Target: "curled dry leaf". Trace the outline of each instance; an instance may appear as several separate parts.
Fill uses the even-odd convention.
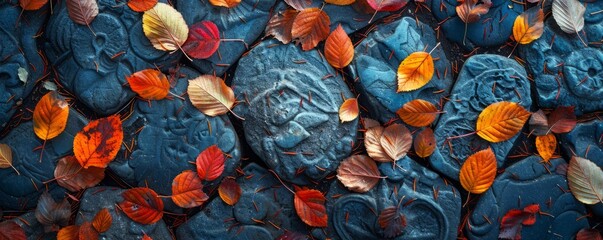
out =
[[[73,22],[77,23],[77,24],[89,26],[90,24],[99,13],[99,9],[96,0],[66,0],[66,5],[68,12],[69,16]]]
[[[526,110],[520,105],[518,103],[502,101],[504,102],[500,102],[494,103],[485,108],[480,114],[477,121],[476,133],[485,140],[492,142],[499,142],[507,140],[516,135],[523,127],[523,126],[530,116],[531,113]]]
[[[310,7],[312,5],[312,1],[310,0],[284,0],[285,4],[286,3],[293,8],[298,11],[301,11],[305,9]]]
[[[366,1],[370,7],[376,11],[386,11],[388,12],[397,11],[407,5],[408,1],[409,0],[366,0]]]
[[[138,223],[145,224],[152,224],[158,222],[162,218],[164,205],[163,202],[153,190],[148,188],[134,188],[127,190],[122,193],[123,201],[119,203],[120,207],[129,218]]]
[[[368,128],[365,134],[364,142],[366,150],[368,155],[376,161],[381,162],[393,162],[394,160],[386,153],[384,149],[381,145],[381,137],[383,134],[384,128],[381,126],[376,126],[374,127]]]
[[[322,10],[317,8],[308,8],[300,11],[295,18],[293,24],[291,33],[293,39],[295,39],[296,43],[301,43],[303,51],[307,51],[310,50],[317,46],[319,42],[327,38],[329,34],[329,30],[330,20],[329,16]]]
[[[345,5],[349,5],[355,2],[357,0],[325,0],[326,3],[337,5],[341,5],[341,6]]]
[[[67,226],[60,229],[57,235],[57,240],[79,240],[79,228],[81,227],[74,225],[69,225],[71,226]]]
[[[101,182],[104,178],[105,174],[105,169],[97,167],[89,167],[86,169],[82,167],[74,156],[67,156],[60,159],[58,162],[54,172],[54,176],[58,184],[63,187],[73,192],[79,191],[96,185]]]
[[[552,13],[554,18],[556,22],[563,31],[570,34],[574,33],[579,34],[578,32],[584,28],[584,15],[586,8],[577,0],[555,0],[552,4]]]
[[[94,229],[100,233],[106,232],[111,227],[112,223],[112,217],[108,209],[107,208],[103,208],[96,214],[92,222],[92,227],[93,225]]]
[[[190,56],[194,58],[201,59],[206,59],[212,56],[218,49],[220,45],[220,33],[218,28],[216,24],[210,21],[205,20],[194,24],[190,27],[188,38],[182,47],[185,52]]]
[[[242,0],[209,0],[210,4],[211,4],[214,6],[216,6],[230,8],[236,7],[241,1]]]
[[[603,240],[603,238],[600,233],[600,232],[595,229],[594,229],[584,228],[586,229],[581,229],[577,234],[575,240]]]
[[[326,199],[320,191],[312,189],[302,189],[295,192],[294,199],[294,206],[297,214],[303,222],[312,227],[326,227],[327,225],[328,216],[326,212],[325,203]]]
[[[374,160],[367,156],[361,155],[354,155],[347,158],[341,162],[337,170],[337,177],[345,187],[352,191],[362,193],[369,191],[378,183],[380,178],[381,178],[379,170]]]
[[[412,144],[412,135],[406,127],[401,124],[393,124],[384,129],[384,130],[380,140],[381,145],[387,155],[395,161],[399,160],[405,157],[410,149]]]
[[[223,173],[224,169],[225,158],[224,154],[220,148],[216,145],[212,145],[200,153],[196,159],[197,173],[201,180],[212,181],[216,179]]]
[[[11,240],[26,240],[27,238],[24,231],[21,226],[16,223],[12,221],[4,221],[0,223],[0,239]]]
[[[39,199],[36,207],[35,214],[36,219],[44,226],[45,230],[50,231],[59,231],[60,226],[64,226],[68,224],[71,213],[71,206],[67,200],[68,199],[63,199],[61,202],[57,203],[48,192],[44,192]]]
[[[521,230],[523,225],[528,226],[532,225],[536,223],[536,213],[539,213],[540,208],[538,204],[527,205],[523,210],[517,209],[512,209],[507,212],[503,217],[501,221],[500,230],[498,238],[501,239],[521,239]]]
[[[478,4],[478,0],[464,0],[461,4],[456,7],[456,12],[460,19],[465,23],[473,23],[479,20],[481,16],[488,13],[489,9],[492,5],[491,1],[487,0],[482,3],[483,4]]]
[[[397,77],[398,83],[397,92],[403,92],[412,91],[420,88],[424,86],[432,79],[434,72],[434,65],[432,56],[426,52],[414,52],[405,58],[400,64],[397,71]]]
[[[549,132],[549,126],[546,114],[541,110],[538,110],[532,114],[529,121],[530,131],[533,134],[539,136],[547,135]]]
[[[23,10],[37,10],[43,7],[48,1],[49,0],[19,0],[19,4]]]
[[[20,172],[13,166],[12,149],[8,145],[0,143],[0,169],[2,169],[10,167],[20,176]]]
[[[66,126],[69,114],[69,106],[62,96],[53,91],[45,94],[35,106],[33,114],[33,126],[36,136],[43,140],[49,140],[54,138],[64,131]]]
[[[554,111],[549,114],[548,122],[551,132],[556,133],[567,133],[571,131],[576,126],[577,122],[576,116],[574,112],[574,106],[568,106],[570,107],[562,106],[558,106]]]
[[[159,100],[163,99],[169,94],[170,84],[165,74],[157,70],[153,69],[146,69],[134,73],[126,78],[132,90],[138,94],[142,98],[148,100]]]
[[[557,145],[557,140],[554,134],[550,133],[549,134],[542,136],[537,136],[535,142],[537,150],[543,161],[547,162],[550,160],[554,153],[556,149]]]
[[[339,109],[339,118],[342,123],[352,121],[358,117],[359,113],[359,109],[358,102],[356,98],[350,98],[345,100],[342,104]]]
[[[180,12],[179,12],[169,5],[164,3],[158,3],[151,9],[144,12],[142,20],[143,26],[143,31],[145,35],[156,49],[164,51],[174,51],[180,48],[185,41],[187,40],[189,29]]]
[[[587,159],[575,156],[571,158],[567,173],[567,177],[570,190],[577,200],[586,204],[595,204],[601,202],[603,203],[603,172],[599,166]]]
[[[394,238],[402,234],[403,231],[407,224],[406,217],[400,212],[398,207],[394,206],[389,206],[391,207],[384,208],[380,213],[378,217],[378,223],[380,228],[384,230],[384,237],[389,238]]]
[[[329,64],[335,68],[343,68],[349,65],[352,60],[354,56],[354,48],[351,40],[339,23],[337,28],[332,32],[330,33],[325,42],[324,48],[325,56]]]
[[[544,15],[543,10],[539,6],[535,6],[525,11],[516,18],[513,27],[513,36],[516,41],[520,44],[528,44],[537,39],[543,34],[544,30]]]
[[[278,40],[284,44],[287,44],[292,41],[292,34],[291,34],[294,21],[298,13],[299,12],[295,10],[287,9],[284,12],[273,15],[269,21],[266,27],[266,35],[271,35]]]
[[[438,109],[430,102],[420,99],[415,99],[405,104],[396,112],[399,117],[407,124],[411,126],[417,127],[421,127],[428,126],[436,119],[438,113]]]
[[[227,204],[233,206],[238,202],[240,197],[242,193],[242,190],[238,183],[232,178],[225,178],[221,183],[218,189],[218,192],[221,199]]]
[[[463,188],[469,192],[476,194],[480,194],[488,190],[494,181],[496,175],[497,165],[495,155],[491,148],[489,148],[475,153],[467,158],[460,170],[460,181]]]
[[[189,98],[192,104],[202,112],[207,115],[212,116],[218,116],[227,113],[233,106],[235,102],[235,98],[233,90],[225,84],[221,78],[210,75],[203,75],[189,81],[188,90]]]
[[[99,238],[99,232],[94,229],[91,223],[87,221],[83,223],[82,223],[79,228],[79,232],[78,234],[79,240],[98,240]]]
[[[414,144],[415,153],[420,157],[424,158],[428,157],[434,152],[436,145],[436,141],[435,136],[432,129],[431,128],[427,128],[423,130],[415,137],[413,146]]]
[[[75,135],[73,146],[73,151],[77,160],[83,168],[95,167],[104,168],[115,158],[121,146],[123,139],[122,121],[118,115],[115,115],[95,120],[90,122],[79,132]]]
[[[202,180],[199,177],[194,171],[186,170],[181,173],[174,178],[172,185],[172,194],[171,198],[174,203],[180,207],[185,208],[191,208],[201,206],[209,197],[203,190]]]
[[[138,12],[144,12],[153,8],[158,2],[158,0],[129,0],[127,4],[133,11]]]

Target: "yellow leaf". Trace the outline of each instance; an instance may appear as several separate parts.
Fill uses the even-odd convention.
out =
[[[460,182],[464,189],[475,194],[479,194],[488,190],[494,181],[496,175],[497,165],[495,155],[491,148],[480,151],[468,157],[462,166],[460,172]]]
[[[365,133],[364,142],[366,150],[369,156],[374,160],[380,162],[392,162],[394,161],[385,151],[381,145],[380,140],[384,130],[383,126],[375,126],[367,129]]]
[[[427,84],[431,80],[433,76],[434,70],[434,65],[432,56],[426,52],[414,52],[404,59],[401,63],[398,68],[397,76],[398,80],[398,85],[397,92],[401,92],[412,91],[420,88]]]
[[[242,0],[209,0],[210,4],[211,4],[214,6],[219,6],[228,8],[232,8],[238,5],[241,1]]]
[[[509,139],[518,133],[530,116],[532,114],[527,111],[520,105],[515,102],[500,102],[494,103],[485,108],[480,114],[477,121],[477,126],[476,133],[484,139],[490,142],[501,142]]]
[[[13,166],[12,161],[12,149],[8,145],[0,143],[0,168],[2,168],[2,169],[10,167],[14,169],[17,174],[20,175],[19,171]]]
[[[543,11],[540,7],[536,6],[529,9],[524,12],[516,18],[513,27],[513,36],[516,41],[521,44],[528,44],[537,39],[543,34],[544,28],[543,19],[544,21],[544,15]]]
[[[438,111],[436,107],[430,102],[420,99],[416,99],[405,104],[397,111],[397,115],[407,124],[416,127],[420,127],[429,126],[436,118]]]
[[[326,3],[337,5],[349,5],[355,2],[357,0],[325,0]]]
[[[382,146],[385,152],[390,157],[395,161],[399,160],[405,157],[410,149],[412,142],[412,136],[409,131],[404,125],[400,124],[393,124],[384,129],[383,133],[380,139],[381,146]]]
[[[174,51],[180,48],[185,41],[187,40],[189,29],[181,14],[179,12],[169,5],[164,3],[157,3],[153,8],[145,12],[144,12],[142,21],[143,25],[143,30],[145,35],[156,49],[166,51]]]
[[[357,118],[359,114],[359,110],[358,103],[356,98],[350,98],[346,100],[345,100],[341,106],[340,105],[339,113],[339,117],[341,122],[348,122],[353,120]]]
[[[556,149],[557,145],[557,141],[555,135],[551,133],[548,134],[543,136],[537,136],[535,142],[537,150],[542,159],[546,162],[550,160],[554,153]]]
[[[348,35],[340,25],[328,36],[325,42],[324,50],[326,58],[330,65],[336,68],[341,68],[345,67],[350,64],[354,56],[354,50],[352,42]]]
[[[427,128],[422,131],[415,137],[413,145],[416,153],[419,157],[425,158],[430,156],[434,151],[436,146],[436,140],[432,129],[431,128]]]
[[[234,92],[231,88],[227,86],[221,78],[210,75],[203,75],[189,81],[188,89],[188,93],[191,103],[203,113],[210,116],[215,116],[227,113],[233,107],[235,100]]]
[[[49,140],[56,137],[65,130],[69,113],[68,103],[57,93],[53,91],[44,95],[36,105],[33,114],[33,125],[35,134],[42,140]]]

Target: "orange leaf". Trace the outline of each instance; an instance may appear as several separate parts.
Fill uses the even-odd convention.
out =
[[[574,112],[574,106],[567,107],[565,106],[559,106],[552,112],[550,114],[548,118],[548,122],[550,127],[550,131],[557,133],[566,133],[571,131],[576,125],[577,121],[576,116]]]
[[[86,220],[79,228],[79,240],[98,240],[99,238],[99,233],[93,227],[91,223],[87,221]]]
[[[379,182],[380,176],[379,170],[374,160],[367,156],[361,155],[354,155],[347,158],[341,162],[337,170],[337,177],[345,187],[352,191],[362,193],[369,191]]]
[[[528,44],[537,39],[543,34],[544,30],[544,15],[543,11],[539,6],[535,6],[525,11],[516,18],[513,27],[513,36],[516,41],[521,44]]]
[[[488,190],[494,181],[496,175],[497,165],[495,155],[491,148],[477,152],[467,158],[460,170],[460,182],[464,189],[475,194],[479,194]]]
[[[433,76],[434,70],[434,65],[432,56],[426,52],[414,52],[404,59],[400,64],[398,68],[397,74],[398,84],[397,92],[401,92],[412,91],[420,88],[427,84],[431,80]]]
[[[487,14],[492,4],[491,1],[486,1],[482,4],[477,5],[478,0],[464,0],[461,4],[456,7],[456,12],[459,17],[463,22],[468,23],[472,23],[476,22],[480,19],[481,15]]]
[[[381,146],[382,146],[385,152],[390,157],[395,161],[399,160],[405,157],[407,153],[410,149],[412,144],[412,136],[407,128],[401,124],[393,124],[384,129],[383,133],[380,139]]]
[[[345,100],[342,104],[339,109],[339,117],[341,122],[348,122],[353,120],[357,118],[359,114],[359,110],[358,103],[356,98],[350,98]]]
[[[95,120],[90,122],[79,132],[75,135],[73,146],[73,151],[76,158],[82,167],[86,169],[91,166],[105,168],[116,156],[121,146],[123,139],[123,135],[122,122],[118,115],[115,115]]]
[[[143,12],[151,9],[157,4],[158,0],[129,0],[127,4],[133,11],[138,12]]]
[[[234,92],[231,88],[227,86],[221,78],[210,75],[203,75],[189,81],[188,90],[189,98],[192,104],[202,112],[207,115],[211,116],[215,116],[227,113],[233,107],[235,100]]]
[[[172,185],[172,194],[171,198],[174,203],[179,206],[185,208],[191,208],[199,206],[203,204],[209,198],[203,191],[203,186],[201,180],[196,173],[190,170],[185,170],[174,178]]]
[[[407,124],[411,126],[417,127],[421,127],[428,126],[435,120],[438,112],[437,108],[430,102],[420,99],[415,99],[403,105],[397,112],[398,116]]]
[[[232,178],[226,178],[226,179],[222,181],[218,189],[219,195],[222,200],[227,204],[232,206],[236,204],[238,201],[242,193],[242,190],[238,183]]]
[[[209,0],[210,4],[211,4],[214,6],[219,6],[228,8],[232,8],[238,5],[241,1],[242,0]]]
[[[225,160],[224,154],[220,148],[216,145],[212,145],[199,154],[196,160],[197,172],[199,176],[202,180],[211,181],[216,179],[223,173]]]
[[[325,57],[331,66],[335,68],[343,68],[349,65],[352,60],[354,56],[354,48],[351,40],[339,23],[337,28],[327,37],[324,47]]]
[[[271,18],[266,27],[266,35],[271,35],[278,40],[284,44],[287,44],[292,41],[292,37],[291,33],[293,25],[294,20],[298,13],[298,11],[287,9],[282,13],[274,14]]]
[[[24,10],[37,10],[44,6],[48,1],[49,0],[19,0],[19,4],[23,9]]]
[[[425,158],[429,156],[434,152],[436,145],[436,140],[432,129],[430,128],[426,128],[418,134],[414,140],[414,147],[416,154],[420,157]]]
[[[12,221],[5,221],[0,223],[0,239],[11,240],[26,240],[27,238],[24,231],[21,226],[16,223]]]
[[[344,5],[349,5],[355,2],[357,0],[325,0],[326,3],[337,5],[343,6]]]
[[[80,227],[75,225],[72,225],[61,228],[58,232],[57,237],[57,240],[79,240],[79,235]]]
[[[296,192],[294,198],[294,204],[297,214],[303,222],[310,226],[315,227],[326,227],[328,218],[326,211],[325,204],[326,200],[324,196],[320,191],[312,189],[303,189]]]
[[[97,167],[90,167],[86,169],[82,167],[74,156],[67,156],[60,159],[58,162],[54,172],[54,176],[58,184],[63,187],[73,192],[79,191],[96,185],[101,182],[104,178],[105,174],[105,169]]]
[[[325,39],[329,34],[330,17],[326,13],[320,9],[316,8],[308,8],[301,10],[295,18],[292,28],[292,38],[296,39],[296,42],[302,44],[302,49],[306,51],[310,50],[317,46],[319,42]]]
[[[549,133],[549,126],[547,118],[545,114],[542,110],[538,110],[532,114],[529,120],[530,132],[535,135],[540,136],[541,136],[545,135]]]
[[[164,205],[162,200],[158,196],[155,191],[149,188],[133,188],[122,192],[123,201],[118,204],[122,210],[129,218],[138,223],[145,224],[152,224],[158,222],[162,218]]]
[[[557,141],[555,135],[551,133],[548,134],[543,136],[537,136],[535,141],[537,150],[539,154],[545,162],[549,161],[553,155],[556,149],[557,145]]]
[[[71,215],[71,206],[69,202],[65,199],[57,203],[54,199],[48,192],[44,192],[38,200],[38,203],[35,210],[35,216],[39,223],[45,226],[45,230],[57,231],[59,226],[66,225],[68,222]]]
[[[100,233],[106,232],[111,227],[112,223],[112,217],[108,209],[107,208],[103,208],[96,214],[92,222],[92,226]]]
[[[57,136],[63,132],[66,126],[69,114],[69,108],[68,104],[61,95],[53,91],[44,95],[36,105],[33,114],[33,124],[35,133],[41,140],[49,140]]]
[[[504,101],[495,103],[494,103],[485,108],[480,114],[477,121],[476,133],[485,140],[496,143],[510,139],[518,133],[523,127],[523,126],[530,116],[531,113],[525,110],[522,106],[517,103]]]
[[[142,239],[140,240],[154,240],[152,238],[145,233],[142,237]]]
[[[126,78],[132,90],[138,94],[142,98],[148,100],[159,100],[163,99],[168,95],[170,84],[165,74],[164,74],[157,70],[153,69],[146,69],[134,73]]]
[[[368,128],[365,134],[364,142],[368,155],[376,161],[381,162],[393,162],[394,160],[386,153],[384,149],[381,145],[381,137],[383,134],[384,128],[381,126],[377,126],[375,127]]]

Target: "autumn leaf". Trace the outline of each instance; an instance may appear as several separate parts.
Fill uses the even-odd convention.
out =
[[[357,0],[325,0],[325,2],[330,4],[344,6],[344,5],[348,5],[352,4]]]
[[[600,233],[600,232],[595,229],[583,228],[585,229],[581,229],[577,234],[575,238],[575,240],[603,240],[603,238]]]
[[[310,50],[317,46],[319,42],[327,38],[329,34],[329,30],[330,20],[329,16],[322,10],[317,8],[308,8],[300,11],[295,18],[293,24],[291,33],[293,39],[295,39],[296,43],[301,43],[304,51]]]
[[[406,227],[407,223],[406,217],[401,213],[399,211],[398,207],[394,206],[389,206],[391,207],[384,208],[380,213],[378,217],[378,223],[380,228],[384,230],[384,237],[389,238],[394,238],[402,234],[404,228]]]
[[[108,209],[107,208],[103,208],[96,214],[92,222],[92,226],[93,226],[95,230],[101,233],[108,231],[112,224],[112,217]]]
[[[151,9],[157,4],[158,0],[129,0],[127,4],[133,11],[138,12],[144,12]]]
[[[19,0],[19,4],[23,10],[37,10],[43,7],[48,1],[49,0]]]
[[[63,132],[66,126],[69,114],[69,105],[57,92],[51,91],[44,95],[36,105],[33,114],[33,125],[35,134],[41,139],[46,141],[54,138]]]
[[[368,118],[362,118],[361,124],[362,124],[364,129],[368,130],[369,128],[376,127],[380,126],[380,123],[378,121]]]
[[[432,129],[430,128],[426,128],[419,133],[416,137],[415,137],[413,146],[414,144],[415,153],[420,157],[424,158],[428,157],[434,152],[436,145],[436,140]]]
[[[562,106],[558,106],[554,111],[549,114],[548,121],[549,126],[550,130],[554,133],[567,133],[574,129],[577,123],[576,116],[574,112],[574,106],[568,106],[570,107]]]
[[[145,235],[144,233],[141,240],[154,240],[152,238],[145,233]]]
[[[391,12],[400,10],[402,8],[407,5],[408,1],[409,0],[366,0],[369,6],[376,11],[384,11]]]
[[[11,240],[26,240],[27,238],[24,231],[21,226],[16,223],[12,221],[2,221],[4,222],[0,222],[0,239]]]
[[[78,234],[79,240],[98,240],[99,238],[99,232],[94,229],[91,223],[87,221],[81,224],[79,228],[79,232]]]
[[[415,99],[405,104],[396,112],[399,117],[407,124],[411,126],[417,127],[421,127],[428,126],[436,119],[438,113],[438,109],[430,102],[420,99]]]
[[[192,104],[202,112],[207,115],[212,116],[218,116],[227,113],[233,106],[235,102],[235,98],[233,90],[225,84],[221,78],[210,75],[203,75],[189,81],[188,90],[189,98]]]
[[[90,27],[90,24],[99,13],[99,9],[96,0],[66,0],[66,4],[69,16],[72,21],[78,24],[83,25]]]
[[[354,155],[347,158],[341,162],[337,170],[337,177],[342,184],[351,191],[362,193],[369,191],[378,183],[381,178],[379,170],[374,160],[367,156],[361,155]]]
[[[86,169],[82,167],[74,156],[67,156],[60,159],[58,162],[54,172],[54,176],[58,184],[63,187],[73,192],[79,191],[96,185],[104,179],[105,173],[104,174],[105,169],[97,167],[90,167]]]
[[[523,210],[517,209],[512,209],[507,212],[503,217],[501,221],[500,230],[498,238],[501,239],[521,239],[521,232],[522,226],[529,226],[535,224],[536,220],[536,213],[538,213],[540,209],[538,204],[527,205]]]
[[[312,1],[310,0],[284,0],[285,3],[293,8],[298,11],[301,11],[305,9],[310,7],[312,5]]]
[[[522,106],[517,103],[504,101],[500,102],[494,103],[485,108],[480,114],[477,121],[476,133],[485,140],[496,143],[510,139],[518,133],[523,127],[523,126],[530,116],[531,113],[525,110]]]
[[[350,98],[345,100],[342,104],[339,109],[339,118],[342,123],[351,121],[357,118],[359,114],[359,111],[358,102],[356,98]]]
[[[71,213],[71,206],[67,200],[68,199],[63,199],[61,202],[57,203],[48,192],[44,192],[38,200],[38,203],[35,210],[35,216],[38,221],[45,227],[46,232],[51,231],[59,231],[60,226],[64,226],[68,224]]]
[[[460,19],[465,23],[473,23],[478,21],[481,16],[488,13],[489,9],[492,5],[491,1],[487,0],[482,4],[478,4],[478,0],[463,0],[460,5],[456,6],[456,12]]]
[[[181,173],[175,177],[172,183],[172,194],[171,198],[174,203],[179,206],[183,208],[191,208],[201,206],[209,197],[203,192],[203,188],[202,181],[199,177],[194,171],[186,170]]]
[[[242,193],[242,190],[238,183],[232,178],[225,178],[221,183],[218,189],[218,192],[221,199],[227,204],[232,206],[236,204],[239,200],[240,197]]]
[[[332,32],[330,33],[325,42],[324,48],[325,56],[329,64],[335,68],[343,68],[349,65],[352,60],[354,56],[354,48],[351,40],[339,23],[337,28]]]
[[[516,41],[520,44],[528,44],[537,39],[543,34],[544,28],[544,15],[543,11],[539,6],[535,6],[525,11],[516,18],[513,27],[513,36]]]
[[[71,226],[67,226],[60,229],[57,234],[57,240],[79,240],[79,228],[81,227],[74,225],[69,225]]]
[[[381,162],[393,162],[394,160],[386,153],[384,149],[381,145],[381,137],[383,134],[384,128],[380,126],[375,126],[377,127],[372,127],[367,129],[365,133],[364,142],[366,150],[368,155],[376,161]]]
[[[292,34],[291,34],[294,21],[299,11],[288,9],[283,12],[278,14],[274,14],[269,21],[266,27],[266,35],[271,35],[278,40],[284,44],[287,44],[292,41]]]
[[[8,145],[0,143],[0,169],[2,169],[10,167],[20,176],[20,172],[13,166],[12,149]]]
[[[144,34],[150,41],[154,48],[165,51],[174,51],[180,48],[187,39],[189,31],[188,27],[181,14],[170,5],[163,3],[158,3],[151,9],[144,12],[142,20]]]
[[[241,1],[242,0],[209,0],[210,4],[211,4],[214,6],[230,8],[236,7]]]
[[[116,156],[121,146],[123,139],[123,135],[122,122],[118,115],[114,115],[108,117],[95,120],[90,122],[79,132],[75,135],[73,146],[73,151],[77,160],[84,169],[91,167],[105,168]]]
[[[537,136],[535,142],[537,150],[542,159],[546,162],[550,160],[554,153],[556,149],[557,145],[557,141],[555,135],[551,133],[548,134],[543,136]]]
[[[146,69],[134,73],[126,78],[132,90],[138,94],[142,98],[148,100],[159,100],[163,99],[169,94],[170,84],[165,74],[157,70],[153,69]]]
[[[189,55],[194,58],[201,59],[206,59],[212,56],[218,49],[220,45],[220,33],[217,25],[210,21],[205,20],[194,24],[190,28],[188,38],[182,47],[185,52]]]
[[[397,92],[404,92],[416,90],[424,86],[432,79],[434,71],[434,65],[432,56],[426,52],[414,52],[405,58],[400,64],[398,68],[397,75],[398,85]]]
[[[567,178],[570,190],[577,200],[586,204],[595,204],[601,202],[603,203],[603,172],[599,166],[587,159],[575,156],[574,155],[570,161],[567,173]]]
[[[157,222],[162,218],[164,205],[162,200],[158,196],[152,189],[139,187],[140,188],[134,188],[127,190],[122,193],[123,201],[119,203],[119,206],[126,215],[135,222],[143,224],[153,224]]]
[[[412,135],[406,127],[401,124],[393,124],[384,129],[383,133],[380,139],[381,146],[382,146],[385,152],[390,157],[395,161],[399,160],[405,157],[407,153],[410,149],[412,144]]]
[[[587,45],[582,38],[579,33],[584,27],[584,14],[586,10],[586,7],[582,5],[579,1],[575,0],[557,0],[552,2],[552,13],[555,20],[560,29],[566,33],[573,34],[575,32],[586,47]]]
[[[328,218],[326,211],[325,204],[326,200],[324,196],[320,191],[312,189],[302,189],[295,192],[294,199],[294,206],[297,214],[303,222],[309,226],[314,227],[326,227]]]
[[[224,169],[225,158],[224,154],[220,148],[216,145],[212,145],[203,151],[199,154],[196,160],[197,171],[198,175],[202,180],[211,181],[216,179],[223,173]]]
[[[538,110],[532,114],[529,121],[530,131],[533,134],[539,136],[547,135],[549,133],[549,129],[548,120],[546,115],[542,110]]]
[[[460,170],[460,182],[464,189],[475,194],[480,194],[488,190],[494,181],[496,175],[497,165],[495,155],[491,148],[490,148],[476,152],[467,158]]]

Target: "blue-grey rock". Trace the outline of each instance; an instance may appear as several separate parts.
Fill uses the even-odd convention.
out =
[[[587,218],[580,218],[586,214],[583,204],[579,203],[569,191],[565,176],[557,174],[554,169],[561,164],[565,163],[565,159],[550,159],[550,165],[544,166],[540,157],[531,156],[507,168],[504,173],[498,176],[490,189],[481,196],[467,223],[466,231],[468,239],[497,239],[500,231],[500,220],[510,209],[521,209],[532,204],[538,204],[541,211],[551,215],[537,214],[535,225],[523,226],[521,233],[522,239],[573,239],[578,231],[589,226]]]
[[[137,100],[132,115],[123,123],[124,129],[124,142],[126,146],[135,143],[133,148],[129,149],[122,147],[116,158],[109,166],[118,176],[133,186],[149,187],[161,195],[172,195],[172,180],[184,170],[196,171],[195,162],[198,155],[207,148],[216,144],[227,156],[223,176],[231,175],[239,165],[241,155],[239,141],[236,133],[227,116],[210,117],[206,116],[191,104],[189,100],[184,101],[180,99],[174,98],[148,102],[141,100]],[[200,74],[192,69],[182,67],[174,74],[177,76],[175,86],[169,90],[179,96],[187,90],[188,80],[196,77]],[[203,182],[205,192],[210,193],[217,187],[222,177],[215,180]],[[173,211],[178,207],[167,197],[164,201],[166,210]]]
[[[288,231],[306,234],[308,230],[296,213],[293,204],[293,194],[287,190],[269,171],[252,162],[243,169],[244,175],[235,179],[243,191],[238,202],[233,206],[228,205],[219,198],[213,199],[204,209],[178,228],[176,234],[178,239],[194,239],[198,240],[207,239],[275,239]]]
[[[4,127],[14,113],[18,104],[31,92],[36,81],[49,71],[38,51],[36,36],[40,30],[46,19],[48,8],[46,7],[36,11],[24,11],[19,7],[15,7],[19,4],[17,0],[11,0],[0,2],[0,116],[0,129]]]
[[[275,4],[275,0],[243,0],[236,6],[232,8],[219,7],[212,5],[209,1],[189,0],[178,0],[177,9],[181,12],[187,24],[190,26],[195,23],[205,20],[211,21],[217,25],[222,39],[243,39],[247,45],[252,44],[262,33],[266,26],[271,15],[271,8]],[[247,49],[245,44],[241,42],[230,42],[221,42],[217,52],[207,59],[194,59],[192,63],[198,70],[205,74],[222,75],[230,66],[234,64]]]
[[[90,30],[87,26],[74,23],[70,18],[64,1],[59,1],[54,7],[54,11],[46,27],[44,48],[50,61],[58,72],[60,83],[71,92],[82,102],[100,115],[107,115],[117,112],[135,95],[126,84],[126,77],[137,71],[158,66],[163,68],[178,61],[181,55],[179,51],[172,53],[158,50],[154,48],[142,31],[142,13],[133,12],[125,2],[113,0],[98,0],[99,13],[90,24]]]
[[[17,174],[12,168],[0,169],[0,208],[4,209],[21,210],[31,209],[35,207],[41,194],[46,190],[56,199],[63,199],[66,190],[58,186],[54,178],[54,170],[58,161],[63,157],[73,154],[72,150],[74,136],[89,122],[75,110],[71,108],[65,130],[61,134],[54,138],[47,141],[44,147],[43,156],[40,162],[40,150],[33,150],[43,145],[43,141],[36,136],[33,130],[33,121],[28,121],[22,123],[11,131],[0,142],[9,146],[12,151],[13,161],[13,165],[21,174]]]
[[[18,224],[23,229],[28,240],[52,240],[56,239],[57,232],[51,232],[45,233],[44,228],[42,224],[38,222],[37,218],[35,216],[35,212],[32,211],[19,216],[16,218],[12,219],[12,221]]]
[[[439,59],[434,62],[436,72],[428,84],[415,91],[397,93],[397,71],[400,64],[407,56],[414,52],[428,50],[436,46],[436,37],[433,30],[429,26],[409,17],[406,17],[400,20],[379,26],[377,30],[369,34],[355,49],[355,57],[352,66],[354,78],[358,76],[359,80],[356,89],[359,91],[363,106],[367,107],[372,117],[386,123],[392,118],[398,118],[396,111],[409,101],[416,99],[422,99],[432,103],[440,108],[441,99],[448,95],[453,83],[452,69],[441,46],[433,51],[432,56]]]
[[[443,31],[443,35],[450,40],[455,42],[466,49],[472,49],[476,47],[493,47],[502,45],[512,34],[512,30],[515,19],[524,11],[524,7],[520,2],[509,0],[492,0],[492,5],[487,14],[482,15],[477,22],[466,24],[456,15],[456,6],[461,4],[456,0],[435,0],[426,2],[431,5],[431,11],[437,20],[442,22],[441,27]],[[466,26],[466,39],[463,39],[465,31]]]
[[[76,225],[80,225],[86,221],[91,221],[100,210],[107,208],[112,217],[112,223],[109,229],[105,232],[99,234],[99,239],[141,239],[144,234],[146,234],[153,239],[162,240],[172,239],[171,235],[164,221],[160,220],[153,224],[143,224],[137,223],[132,220],[120,210],[115,208],[119,203],[123,201],[122,193],[126,190],[120,188],[103,186],[90,188],[85,191],[83,196],[80,200],[80,208],[76,215]]]
[[[273,40],[262,42],[247,55],[241,59],[233,80],[234,91],[237,99],[244,101],[235,107],[234,111],[245,119],[243,129],[248,143],[256,154],[283,179],[299,184],[306,184],[310,180],[319,180],[335,170],[341,160],[349,155],[356,138],[358,119],[340,124],[338,110],[343,101],[341,97],[348,98],[354,97],[339,75],[332,69],[324,58],[315,50],[303,51],[298,47],[291,44],[285,45],[278,44]]]
[[[346,33],[350,34],[359,30],[369,25],[369,24],[377,22],[381,18],[391,15],[392,12],[380,11],[375,14],[371,7],[366,2],[366,0],[357,0],[353,3],[349,5],[341,5],[329,4],[322,0],[312,1],[312,7],[322,8],[323,11],[329,16],[331,24],[331,30],[334,30],[340,23]],[[369,22],[373,16],[372,22]]]
[[[530,44],[518,46],[518,54],[525,60],[528,71],[534,76],[534,80],[538,94],[538,103],[541,108],[555,108],[559,106],[575,106],[575,114],[580,115],[585,113],[603,110],[603,51],[600,44],[591,44],[586,48],[576,34],[567,34],[560,29],[555,21],[551,16],[545,23],[544,33],[541,37]],[[603,37],[603,14],[590,15],[594,12],[603,10],[603,1],[595,1],[589,4],[584,15],[585,23],[584,30],[580,33],[585,42],[599,42]]]
[[[406,157],[396,162],[396,167],[390,163],[379,164],[381,175],[388,177],[379,181],[381,182],[368,192],[360,194],[351,192],[344,187],[339,181],[333,182],[327,195],[327,212],[329,216],[329,223],[327,231],[331,239],[456,239],[457,231],[461,216],[461,198],[458,191],[453,186],[448,184],[435,173],[420,165],[410,158]],[[392,237],[387,237],[378,222],[378,217],[384,208],[398,207],[398,213],[402,214],[406,220],[406,225],[400,234],[396,234]]]
[[[446,138],[467,134],[475,131],[477,119],[482,110],[493,103],[504,101],[516,102],[527,110],[531,109],[532,102],[531,97],[530,84],[524,68],[515,61],[501,56],[495,55],[482,54],[473,56],[465,62],[451,93],[449,101],[445,104],[444,111],[434,131],[437,142],[436,149],[429,159],[433,168],[451,178],[458,180],[460,167],[469,156],[477,151],[492,147],[499,167],[506,161],[506,157],[517,139],[518,134],[508,140],[497,143],[490,143],[475,134],[460,138],[448,140]]]

